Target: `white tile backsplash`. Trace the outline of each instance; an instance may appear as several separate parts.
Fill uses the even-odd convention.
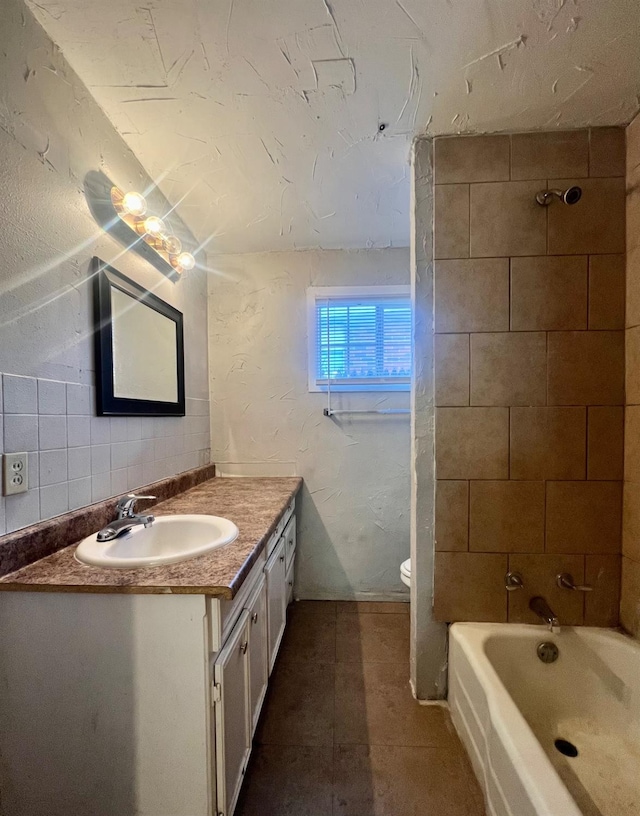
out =
[[[127,417],[127,439],[130,441],[142,440],[142,420],[138,417]]]
[[[127,469],[129,463],[129,442],[118,442],[111,444],[111,466],[113,470]]]
[[[45,416],[41,415],[39,418],[39,446],[40,450],[50,450],[63,448],[67,448],[67,417],[54,415],[52,416]]]
[[[92,491],[92,501],[95,502],[101,501],[112,496],[111,485],[111,476],[110,472],[106,472],[91,476]]]
[[[83,506],[137,489],[149,483],[209,462],[209,400],[187,398],[187,417],[94,417],[95,389],[88,385],[4,374],[0,374],[0,452],[29,452],[29,490],[24,494],[0,499],[0,535]]]
[[[111,470],[111,447],[108,443],[104,445],[91,445],[91,471],[92,475],[102,474]]]
[[[125,495],[129,490],[128,475],[128,471],[126,467],[125,468],[113,470],[111,472],[111,492],[113,496]]]
[[[42,518],[51,518],[69,511],[69,482],[65,482],[47,486],[40,488],[40,514]]]
[[[93,413],[93,405],[91,399],[91,388],[87,385],[72,383],[66,383],[67,399],[67,413],[70,415],[76,415],[91,416]]]
[[[111,443],[115,443],[126,442],[128,439],[127,417],[112,417],[110,420],[110,439]],[[148,422],[153,422],[153,419],[149,419]]]
[[[67,416],[67,424],[68,446],[73,447],[88,446],[91,442],[90,426],[91,418],[83,416]]]
[[[68,481],[68,453],[66,449],[62,450],[44,451],[40,451],[40,485],[41,487]]]
[[[41,519],[40,510],[39,489],[34,489],[25,493],[6,497],[5,499],[6,531],[8,533],[37,522]]]
[[[69,480],[75,480],[87,477],[91,475],[91,447],[78,447],[76,448],[70,448],[68,452],[68,476]]]
[[[111,443],[111,420],[107,417],[92,417],[90,423],[91,445],[96,445]]]
[[[38,450],[38,415],[4,414],[4,452],[9,453]]]
[[[28,452],[28,488],[31,489],[39,487],[39,452]]]
[[[67,411],[66,398],[66,384],[62,382],[47,380],[37,380],[38,407],[39,414],[55,415],[66,415]]]
[[[69,491],[69,510],[74,510],[91,504],[92,500],[92,489],[91,476],[80,479],[69,481],[68,485]]]
[[[37,387],[37,381],[35,378],[4,374],[3,379],[3,409],[5,414],[36,414],[38,410]]]

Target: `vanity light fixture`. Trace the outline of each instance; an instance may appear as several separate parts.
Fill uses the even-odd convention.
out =
[[[124,211],[128,214],[135,216],[141,216],[145,214],[147,207],[146,202],[143,196],[135,192],[127,192],[122,199],[122,206]]]
[[[118,188],[114,186],[111,190],[111,201],[118,216],[124,222],[180,274],[194,269],[196,262],[194,256],[190,253],[182,250],[182,244],[179,238],[168,233],[166,225],[160,217],[153,215],[147,215],[147,203],[142,195],[134,191],[130,191],[125,194]]]

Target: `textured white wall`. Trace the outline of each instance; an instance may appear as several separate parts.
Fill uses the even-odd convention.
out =
[[[124,250],[95,224],[84,199],[83,180],[89,170],[101,170],[123,189],[144,188],[150,183],[142,167],[28,10],[19,0],[3,0],[0,9],[0,324],[0,372],[27,378],[21,383],[5,376],[10,402],[5,401],[4,434],[0,432],[0,450],[30,450],[30,492],[0,501],[0,533],[139,486],[208,460],[208,405],[205,272],[195,272],[175,285],[139,257]],[[92,320],[89,261],[96,254],[185,313],[186,387],[191,417],[159,423],[150,418],[128,422],[94,417],[93,386]],[[19,385],[27,396],[16,402],[11,395]],[[81,389],[70,389],[54,383],[77,384]],[[37,401],[38,389],[48,397]]]
[[[163,175],[162,190],[174,203],[186,196],[179,210],[200,241],[211,237],[210,250],[225,253],[299,249],[409,246],[409,155],[412,138],[421,134],[562,128],[627,123],[637,111],[640,74],[640,17],[637,0],[350,0],[159,0],[148,4],[124,0],[26,0],[151,175]]]
[[[213,457],[222,473],[300,474],[306,480],[302,496],[296,594],[303,598],[367,599],[406,597],[406,589],[399,580],[399,564],[409,556],[409,478],[410,426],[409,415],[323,417],[327,395],[308,392],[306,290],[310,286],[409,284],[409,253],[407,249],[322,251],[253,254],[210,258],[210,265],[222,274],[209,276],[209,321]],[[409,407],[409,394],[368,393],[333,396],[333,408]]]

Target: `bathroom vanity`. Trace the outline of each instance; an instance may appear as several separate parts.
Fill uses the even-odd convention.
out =
[[[232,519],[241,531],[236,541],[208,555],[176,564],[138,570],[109,570],[83,566],[74,560],[72,546],[1,579],[0,606],[0,813],[5,816],[232,816],[251,750],[252,739],[285,628],[287,604],[292,600],[296,542],[295,498],[301,483],[299,479],[215,479],[154,507],[155,514],[210,513]]]

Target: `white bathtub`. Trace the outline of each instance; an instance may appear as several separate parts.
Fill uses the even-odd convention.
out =
[[[466,747],[484,793],[489,816],[638,816],[640,812],[640,643],[613,630],[568,627],[553,635],[543,626],[459,623],[450,627],[449,682],[449,703],[454,724]],[[550,640],[560,649],[557,662],[545,664],[537,657],[537,644]],[[578,757],[566,757],[555,748],[556,739],[569,740],[578,750]]]

